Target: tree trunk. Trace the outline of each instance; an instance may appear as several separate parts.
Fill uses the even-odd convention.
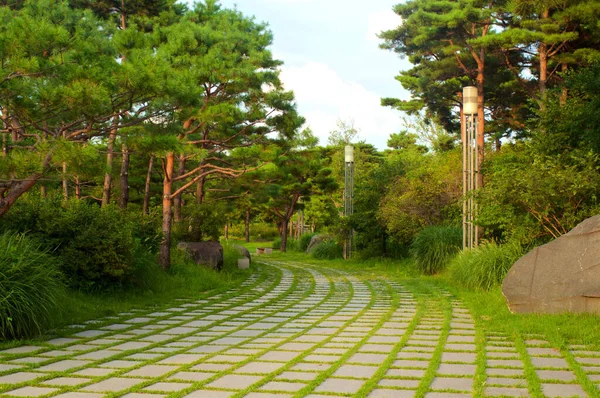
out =
[[[80,181],[79,176],[75,176],[74,178],[75,188],[75,195],[78,200],[81,200],[82,196],[81,191],[81,185]]]
[[[246,209],[245,222],[245,242],[248,243],[250,242],[250,218],[251,214],[250,213],[250,209]]]
[[[68,191],[68,180],[66,176],[67,170],[67,163],[63,161],[62,165],[62,169],[63,175],[62,182],[63,196],[65,201],[67,201],[69,196]]]
[[[130,153],[126,144],[122,144],[122,160],[120,178],[121,197],[120,198],[120,209],[126,209],[128,204],[129,197],[128,173],[130,162]]]
[[[225,240],[229,240],[229,222],[226,222],[224,229],[224,236]]]
[[[151,182],[152,172],[154,161],[154,154],[152,154],[149,161],[148,169],[146,178],[144,198],[143,205],[143,213],[147,215],[148,213],[149,215],[149,205],[151,193]]]
[[[41,177],[41,174],[34,174],[27,179],[17,182],[12,183],[8,192],[0,196],[0,217],[7,213],[14,204],[18,198],[33,187]]]
[[[47,198],[47,187],[44,185],[43,184],[40,188],[40,192],[42,200]]]
[[[112,176],[112,172],[114,157],[114,146],[116,138],[117,132],[117,125],[118,123],[117,116],[114,116],[113,127],[110,132],[107,145],[107,151],[106,170],[103,187],[102,206],[103,207],[107,206],[110,202],[111,192]]]
[[[205,177],[202,177],[202,178],[198,180],[196,188],[196,204],[202,204],[204,200],[205,196],[204,186],[205,184]]]
[[[182,220],[182,193],[173,198],[174,208],[174,221],[177,223]],[[178,159],[178,167],[177,176],[181,176],[181,175],[185,174],[185,156],[181,153]]]
[[[560,101],[560,105],[562,106],[566,105],[568,98],[568,88],[564,86],[563,87],[561,91]],[[566,73],[568,69],[568,64],[564,63],[561,66],[561,71],[564,73]]]
[[[159,264],[164,270],[168,270],[171,265],[170,255],[171,243],[172,211],[172,197],[174,162],[174,154],[171,152],[167,154],[164,165],[163,197],[162,222],[162,240],[160,245],[159,260]]]
[[[281,244],[280,249],[282,253],[285,253],[287,249],[287,233],[289,220],[288,219],[284,219],[282,220],[281,233]]]
[[[484,109],[485,111],[484,94],[484,59],[485,53],[480,54],[481,62],[478,66],[477,80],[478,98],[478,116],[477,137],[476,137],[478,149],[477,174],[477,184],[478,188],[482,188],[484,184],[483,174],[481,173],[482,165],[484,160],[485,130],[485,116]]]

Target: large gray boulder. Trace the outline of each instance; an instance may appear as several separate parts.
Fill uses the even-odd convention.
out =
[[[332,239],[332,237],[328,235],[317,235],[313,236],[306,250],[307,254],[311,252],[312,249],[321,243]]]
[[[224,259],[223,248],[219,242],[213,241],[208,241],[204,242],[180,242],[177,246],[178,249],[186,251],[195,262],[200,265],[203,265],[216,270],[222,270]]]
[[[239,255],[248,259],[251,264],[251,256],[249,251],[246,247],[239,245],[232,245],[233,248],[238,251]]]
[[[551,313],[568,312],[579,313],[586,312],[600,314],[600,215],[586,220],[569,232],[554,241],[536,248],[517,261],[509,271],[503,283],[502,290],[511,311],[518,313]]]

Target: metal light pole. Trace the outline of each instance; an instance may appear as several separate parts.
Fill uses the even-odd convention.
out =
[[[354,177],[354,147],[349,145],[345,147],[345,180],[344,203],[344,215],[347,217],[353,214]],[[353,242],[353,231],[350,231],[346,239],[344,246],[344,258],[347,259],[351,258]]]
[[[463,147],[463,194],[464,198],[463,207],[463,250],[477,247],[478,243],[479,229],[474,222],[477,212],[477,205],[473,195],[475,190],[479,189],[478,182],[479,166],[477,137],[478,97],[478,91],[476,87],[469,86],[463,88],[463,103],[461,123],[462,131],[461,131]]]

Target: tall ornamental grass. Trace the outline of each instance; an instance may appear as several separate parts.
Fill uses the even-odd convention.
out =
[[[4,339],[29,337],[40,333],[55,320],[60,298],[63,292],[63,283],[56,259],[41,248],[40,243],[22,234],[6,232],[0,235],[0,337]]]
[[[515,243],[509,243],[502,246],[492,242],[480,246],[476,249],[465,251],[451,261],[449,268],[450,276],[454,281],[467,288],[485,290],[489,290],[496,286],[500,285],[511,267],[516,261],[524,255],[524,249],[519,245]]]
[[[460,250],[462,246],[462,232],[461,228],[452,226],[431,226],[423,229],[416,235],[411,245],[410,251],[416,263],[418,269],[424,274],[431,275],[438,273],[444,269],[448,263]]]
[[[327,260],[332,260],[336,259],[343,258],[343,248],[339,245],[333,240],[327,240],[329,241],[324,241],[315,246],[310,252],[310,254],[313,258]]]

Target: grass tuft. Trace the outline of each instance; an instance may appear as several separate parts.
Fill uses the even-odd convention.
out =
[[[0,236],[0,335],[3,339],[28,337],[42,332],[43,329],[52,323],[64,288],[63,283],[56,259],[43,250],[40,243],[24,235],[7,232]]]
[[[515,243],[510,243],[503,245],[499,245],[493,242],[489,242],[475,249],[463,252],[452,260],[449,267],[450,277],[456,282],[464,287],[472,289],[489,290],[496,286],[500,285],[509,270],[518,259],[523,256],[524,252],[521,246]]]
[[[460,228],[452,226],[431,226],[423,229],[416,235],[411,246],[411,253],[415,260],[417,266],[421,272],[428,275],[432,275],[441,272],[453,256],[460,251],[462,244],[462,232]]]
[[[336,242],[332,240],[328,240],[320,243],[312,249],[310,253],[312,257],[317,258],[315,259],[332,260],[342,258],[343,253],[342,249]]]

